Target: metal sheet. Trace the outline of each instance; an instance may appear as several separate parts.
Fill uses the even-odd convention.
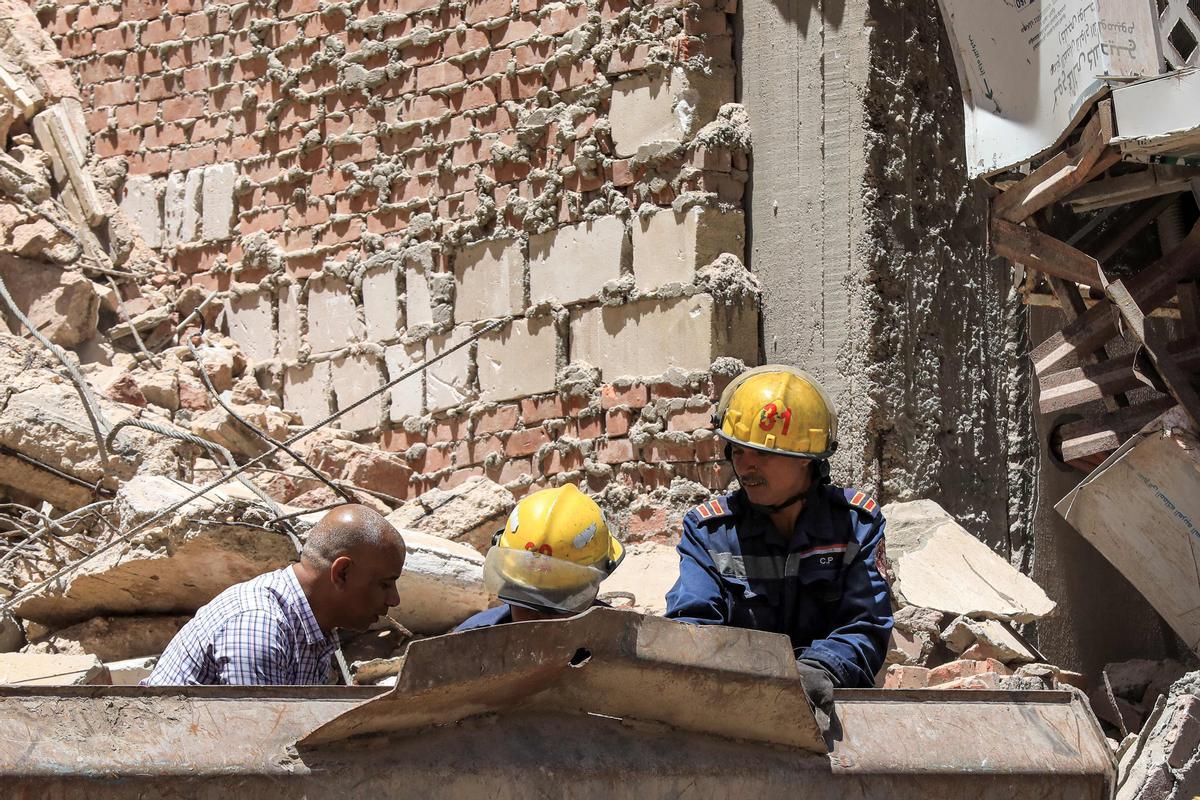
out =
[[[394,690],[318,727],[297,744],[304,750],[355,736],[409,732],[431,724],[444,724],[513,708],[595,714],[663,723],[681,730],[781,744],[824,753],[826,748],[799,680],[790,643],[784,636],[736,628],[688,625],[625,611],[597,608],[572,619],[510,624],[413,642]]]

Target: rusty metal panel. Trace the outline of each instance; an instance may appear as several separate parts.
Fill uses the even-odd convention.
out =
[[[790,643],[784,636],[736,628],[690,625],[624,611],[596,607],[575,618],[495,626],[413,642],[394,690],[318,727],[297,744],[304,750],[351,737],[384,733],[399,734],[429,725],[456,722],[475,715],[517,708],[589,713],[664,723],[682,730],[774,743],[824,753],[827,749],[801,685]]]

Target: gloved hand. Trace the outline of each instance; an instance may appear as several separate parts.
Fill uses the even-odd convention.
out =
[[[831,718],[833,714],[833,698],[834,680],[830,672],[817,661],[798,659],[797,664],[800,672],[801,682],[807,696],[814,708],[814,714],[823,735],[827,735],[830,730]]]

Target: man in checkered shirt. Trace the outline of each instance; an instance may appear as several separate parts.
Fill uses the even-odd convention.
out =
[[[399,601],[396,585],[405,561],[405,545],[398,531],[379,514],[366,506],[348,504],[329,511],[310,532],[298,563],[230,587],[204,606],[176,635],[142,685],[296,685],[328,683],[333,653],[338,649],[337,627],[363,631]]]

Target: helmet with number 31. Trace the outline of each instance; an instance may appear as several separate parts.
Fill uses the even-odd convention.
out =
[[[722,394],[714,418],[716,434],[731,443],[767,452],[819,460],[826,459],[835,451],[837,444],[837,414],[831,401],[817,381],[805,372],[785,365],[765,365],[744,372],[728,385]]]

